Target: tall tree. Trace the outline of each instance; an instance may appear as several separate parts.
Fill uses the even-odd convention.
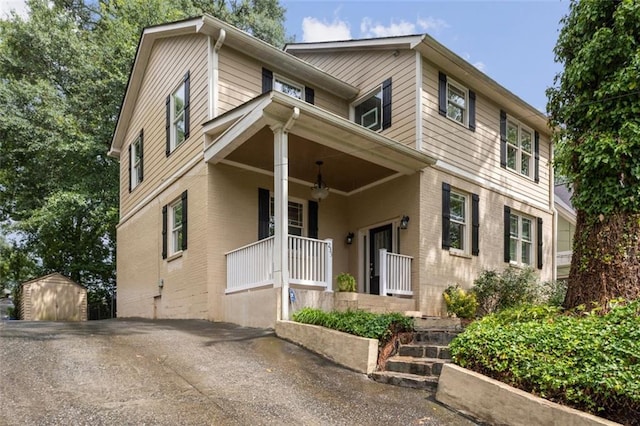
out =
[[[45,0],[27,0],[30,14],[24,19],[16,15],[0,22],[0,223],[10,221],[12,232],[18,233],[30,255],[41,263],[43,273],[58,271],[98,292],[111,289],[115,282],[115,229],[118,219],[118,163],[106,156],[141,32],[144,27],[208,13],[232,23],[275,45],[284,43],[284,9],[274,0]]]
[[[640,297],[640,2],[633,0],[572,0],[568,15],[561,20],[563,24],[555,50],[556,60],[564,65],[564,70],[556,76],[554,87],[548,89],[550,122],[555,128],[556,162],[559,173],[570,179],[573,189],[573,203],[577,211],[577,221],[572,260],[565,306],[570,307],[595,302],[602,304],[613,298],[622,297],[632,299]]]

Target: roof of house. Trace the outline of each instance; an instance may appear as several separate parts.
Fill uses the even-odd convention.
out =
[[[556,208],[559,214],[572,221],[575,221],[576,213],[571,201],[572,196],[572,192],[570,186],[566,183],[560,183],[555,185],[554,189],[555,201]]]

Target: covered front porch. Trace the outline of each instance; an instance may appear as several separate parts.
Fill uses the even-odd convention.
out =
[[[386,298],[396,296],[410,300],[418,290],[415,286],[416,267],[413,258],[417,255],[419,223],[409,224],[410,217],[419,218],[419,170],[431,164],[431,160],[421,153],[319,108],[278,92],[271,92],[205,124],[205,160],[248,182],[243,188],[247,192],[258,190],[258,205],[252,208],[257,216],[258,237],[225,250],[226,282],[224,293],[229,296],[273,288],[277,290],[277,318],[288,319],[290,310],[309,305],[321,305],[319,293],[331,293],[336,290],[335,275],[347,271],[356,277],[359,292]],[[325,184],[329,189],[319,194]],[[416,306],[410,302],[401,306]]]

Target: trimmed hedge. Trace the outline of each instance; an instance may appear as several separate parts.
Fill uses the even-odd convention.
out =
[[[570,314],[563,314],[559,308],[550,306],[523,306],[506,310],[486,317],[473,323],[449,345],[454,362],[463,367],[475,371],[550,400],[628,425],[640,425],[640,300],[629,303],[618,303],[605,315],[577,311]]]
[[[409,331],[413,331],[413,318],[407,317],[399,313],[376,314],[359,310],[351,310],[344,312],[333,311],[327,312],[318,309],[310,308],[304,308],[293,314],[293,320],[297,322],[308,324],[317,325],[362,337],[378,339],[382,345],[395,333]]]

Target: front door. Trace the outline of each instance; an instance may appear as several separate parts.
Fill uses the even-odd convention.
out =
[[[369,254],[370,280],[369,293],[378,295],[380,292],[380,277],[379,273],[380,269],[379,250],[385,248],[390,252],[392,251],[392,224],[382,226],[369,230]]]

